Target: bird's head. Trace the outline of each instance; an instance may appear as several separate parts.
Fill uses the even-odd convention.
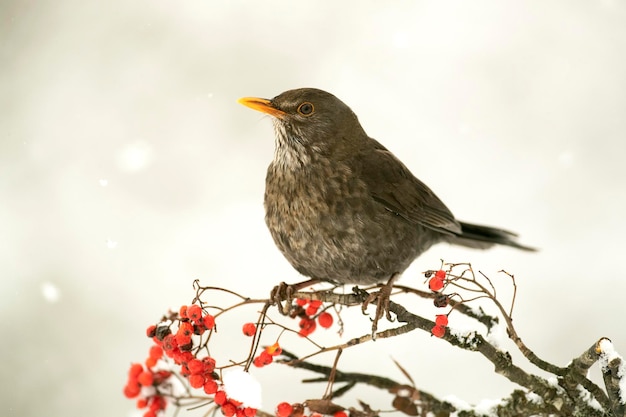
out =
[[[332,94],[318,89],[310,88],[302,88],[287,91],[271,99],[248,97],[238,100],[241,104],[270,115],[273,117],[276,136],[276,145],[277,149],[282,147],[295,148],[298,152],[315,153],[340,157],[346,153],[352,152],[362,145],[367,136],[360,125],[356,116],[349,107]]]

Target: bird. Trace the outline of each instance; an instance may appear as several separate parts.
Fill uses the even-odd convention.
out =
[[[384,283],[405,271],[413,261],[433,245],[442,242],[483,249],[496,245],[504,245],[528,251],[536,249],[517,243],[517,234],[503,229],[459,221],[429,187],[421,181],[391,152],[376,140],[368,136],[351,108],[332,94],[316,88],[299,88],[286,91],[271,99],[249,97],[239,98],[239,103],[272,117],[275,136],[274,155],[266,174],[264,202],[266,224],[277,247],[292,266],[301,274],[313,280],[341,284],[372,285]]]

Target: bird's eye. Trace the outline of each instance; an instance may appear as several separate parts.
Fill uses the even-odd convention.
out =
[[[300,104],[297,110],[301,115],[308,116],[314,113],[314,105],[309,102],[305,102],[301,104]]]

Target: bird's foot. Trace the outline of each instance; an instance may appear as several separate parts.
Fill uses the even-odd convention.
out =
[[[376,309],[374,317],[372,320],[372,337],[375,341],[379,320],[385,315],[388,321],[393,321],[389,308],[390,298],[394,282],[400,275],[396,273],[391,276],[391,277],[386,284],[382,285],[379,291],[371,294],[368,294],[362,305],[362,310],[363,314],[366,314],[365,310],[372,303],[376,302]]]
[[[283,282],[273,288],[270,294],[270,301],[272,304],[277,306],[278,310],[282,315],[289,316],[293,308],[293,304],[294,294],[304,288],[317,283],[321,281],[315,279],[311,279],[297,284],[287,284]]]
[[[292,308],[293,293],[297,292],[293,285],[289,285],[284,282],[282,282],[273,288],[270,294],[270,302],[274,305],[276,305],[278,310],[280,314],[287,316],[290,312]]]

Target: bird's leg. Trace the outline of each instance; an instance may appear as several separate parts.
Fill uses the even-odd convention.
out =
[[[388,321],[392,321],[392,318],[389,309],[390,296],[393,289],[393,285],[394,283],[400,275],[399,273],[394,273],[385,284],[381,286],[379,291],[371,294],[367,297],[362,306],[362,311],[365,315],[365,311],[371,302],[376,301],[376,309],[374,318],[372,320],[372,336],[375,340],[378,322],[385,314]]]
[[[311,279],[295,284],[287,284],[283,282],[273,288],[270,294],[270,301],[277,306],[279,313],[286,316],[290,314],[292,307],[293,294],[304,288],[322,282],[317,279]]]

